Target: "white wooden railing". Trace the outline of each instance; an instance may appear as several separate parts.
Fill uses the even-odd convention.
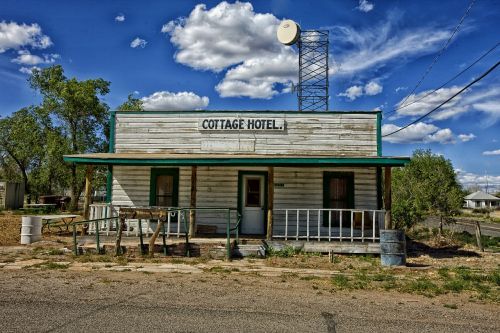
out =
[[[148,219],[126,219],[125,222],[126,227],[123,232],[123,236],[139,236],[139,225],[141,226],[142,234],[147,237],[153,234],[157,224],[156,220]],[[181,209],[177,210],[173,210],[168,214],[167,219],[164,225],[165,229],[165,234],[168,238],[174,236],[178,238],[185,235],[184,227],[182,226],[183,216],[186,212]],[[120,206],[116,206],[109,204],[90,204],[90,215],[89,220],[114,217],[118,217],[120,209]],[[106,235],[109,235],[117,230],[117,220],[111,220],[99,224],[99,232]],[[95,224],[90,224],[88,232],[90,234],[95,234]],[[161,207],[165,209],[170,207]]]
[[[320,209],[296,208],[294,209],[273,209],[273,238],[289,240],[325,241],[348,241],[375,242],[379,240],[379,231],[384,228],[384,220],[385,210],[345,209]]]

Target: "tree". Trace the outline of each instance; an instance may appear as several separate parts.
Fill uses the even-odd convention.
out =
[[[98,97],[108,94],[110,82],[104,80],[100,78],[80,81],[75,78],[67,78],[62,67],[57,65],[40,70],[34,70],[29,79],[30,84],[32,88],[39,91],[43,97],[42,108],[54,123],[54,129],[58,130],[66,143],[67,150],[66,154],[76,154],[103,151],[106,144],[106,139],[104,135],[104,129],[109,115],[108,106]],[[78,198],[84,186],[84,171],[77,168],[75,164],[68,165],[69,171],[69,182],[71,193],[71,200],[70,209],[77,209]]]
[[[393,197],[393,219],[397,227],[411,227],[416,223],[421,221],[429,214],[437,214],[440,218],[440,230],[442,233],[442,225],[444,219],[455,215],[459,213],[462,206],[463,196],[462,188],[458,182],[451,162],[442,156],[434,154],[429,150],[415,150],[411,161],[406,167],[395,169],[394,172],[392,187]]]
[[[126,102],[125,102],[119,106],[118,106],[117,110],[120,111],[144,111],[143,104],[142,100],[137,98],[133,98],[133,94],[129,94]]]
[[[28,176],[31,170],[35,170],[40,167],[44,156],[45,137],[43,134],[43,127],[37,107],[32,106],[15,112],[10,116],[0,120],[0,150],[6,152],[2,158],[4,171],[13,169],[10,167],[14,161],[21,174],[25,189],[25,192],[30,199],[31,191],[30,180]]]

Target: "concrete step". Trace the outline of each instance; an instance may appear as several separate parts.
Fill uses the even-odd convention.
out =
[[[266,256],[266,251],[265,247],[262,243],[260,244],[239,244],[234,246],[233,251],[233,256],[236,257],[258,257],[262,258]]]

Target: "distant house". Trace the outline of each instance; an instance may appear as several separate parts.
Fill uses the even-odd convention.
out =
[[[495,209],[500,206],[500,198],[487,193],[480,191],[478,191],[468,195],[464,198],[465,202],[465,208],[491,208]]]

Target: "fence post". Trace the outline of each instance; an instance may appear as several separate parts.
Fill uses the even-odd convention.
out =
[[[95,225],[96,229],[96,246],[97,254],[100,254],[100,246],[99,229],[99,221],[97,221],[95,222],[96,226]]]
[[[476,228],[475,233],[476,235],[477,245],[481,252],[484,252],[484,248],[482,244],[481,237],[481,230],[479,221],[476,221]]]
[[[73,224],[73,247],[74,255],[77,256],[78,254],[77,243],[77,239],[76,224]]]

